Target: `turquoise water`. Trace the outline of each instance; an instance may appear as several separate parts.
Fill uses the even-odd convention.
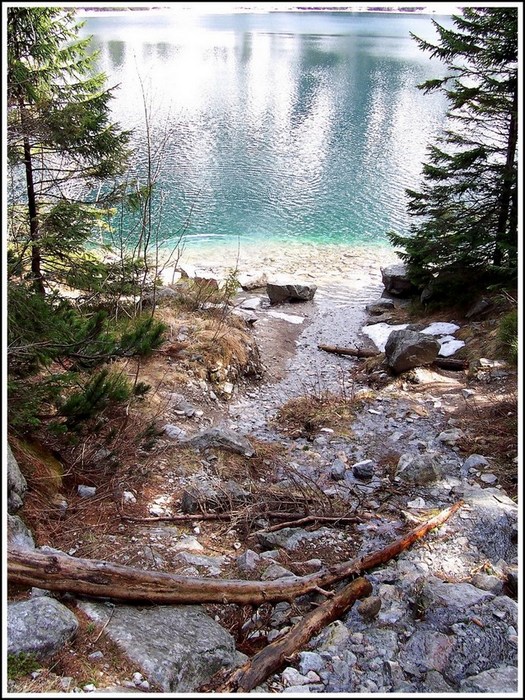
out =
[[[159,197],[153,209],[160,239],[172,241],[183,231],[186,243],[215,244],[234,240],[254,244],[265,241],[322,243],[353,245],[385,245],[387,230],[407,231],[405,187],[417,187],[427,146],[443,126],[446,104],[440,95],[425,95],[415,86],[428,78],[442,76],[445,68],[418,49],[409,32],[428,38],[434,36],[430,16],[332,12],[205,14],[190,11],[169,13],[131,12],[87,18],[83,33],[93,35],[95,48],[100,50],[99,68],[107,74],[109,85],[119,84],[113,108],[121,127],[134,129],[138,155],[133,166],[138,174],[145,170],[143,86],[149,112]],[[450,25],[450,17],[437,17],[439,23]]]

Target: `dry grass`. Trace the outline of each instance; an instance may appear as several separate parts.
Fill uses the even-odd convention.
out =
[[[274,423],[278,429],[293,437],[300,437],[313,438],[324,428],[330,429],[341,435],[351,436],[351,423],[355,416],[356,409],[362,400],[354,397],[349,398],[329,392],[324,392],[318,396],[312,395],[293,398],[286,402],[278,411]]]

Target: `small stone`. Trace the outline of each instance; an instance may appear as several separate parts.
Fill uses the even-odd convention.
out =
[[[98,660],[104,658],[104,655],[102,651],[97,651],[93,652],[88,655],[88,659],[93,661],[94,660]]]
[[[408,502],[407,505],[408,507],[416,509],[420,509],[425,507],[425,502],[423,498],[422,497],[418,497],[413,500]]]
[[[78,485],[77,487],[77,491],[80,497],[84,498],[93,497],[96,493],[96,487],[93,487],[85,485]]]
[[[362,480],[368,480],[372,478],[374,474],[374,464],[372,460],[366,460],[357,463],[352,466],[352,471],[355,477]]]
[[[377,596],[370,596],[361,601],[357,609],[359,614],[365,619],[372,619],[377,616],[381,608],[382,603],[381,599]]]
[[[480,476],[480,480],[484,482],[484,483],[488,483],[491,484],[496,482],[497,480],[497,476],[491,473],[485,473]]]
[[[137,500],[135,496],[132,492],[128,491],[124,491],[122,495],[122,497],[123,503],[128,504],[134,504],[138,501]]]

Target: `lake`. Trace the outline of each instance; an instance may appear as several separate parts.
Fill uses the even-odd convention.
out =
[[[155,213],[160,239],[173,242],[183,231],[187,246],[212,247],[225,243],[251,247],[303,243],[334,246],[385,246],[387,230],[407,231],[405,187],[417,187],[427,147],[443,126],[447,103],[441,95],[423,95],[416,84],[444,74],[444,66],[419,50],[410,33],[432,39],[435,35],[429,15],[339,12],[258,12],[209,14],[180,10],[171,12],[133,11],[88,16],[81,35],[93,35],[93,47],[100,51],[98,67],[108,75],[108,85],[119,85],[113,102],[114,116],[123,128],[135,129],[134,143],[139,149],[133,166],[143,176],[146,161],[144,103],[148,110],[158,185]],[[451,17],[434,17],[450,27]]]

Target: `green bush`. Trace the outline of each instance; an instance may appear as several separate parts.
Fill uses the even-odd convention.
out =
[[[27,675],[41,667],[34,654],[23,652],[16,654],[8,654],[7,664],[8,678],[12,681]]]
[[[517,310],[512,310],[504,316],[502,318],[499,325],[498,334],[498,338],[503,346],[507,359],[514,364],[517,364],[518,354],[518,321]]]

